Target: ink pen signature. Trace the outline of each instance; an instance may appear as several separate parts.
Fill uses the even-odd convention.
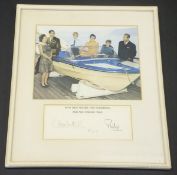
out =
[[[112,119],[105,119],[105,124],[108,128],[109,129],[113,130],[114,131],[121,131],[119,123],[115,121]]]
[[[68,121],[54,120],[53,123],[53,127],[56,128],[71,128],[75,129],[73,128],[77,129],[75,128],[85,129],[89,132],[96,133],[99,131],[97,129],[99,128],[95,128],[84,126],[83,122],[80,120],[72,121],[74,120]],[[113,120],[114,119],[108,119],[108,118],[104,120],[104,122],[107,128],[113,131],[121,131],[120,126],[118,122]]]
[[[83,126],[82,127],[82,122],[80,121],[64,121],[56,120],[53,122],[53,126],[56,128],[82,128]]]

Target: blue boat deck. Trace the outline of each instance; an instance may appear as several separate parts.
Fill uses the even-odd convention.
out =
[[[40,84],[40,74],[38,74],[34,76],[34,90],[33,95],[34,99],[77,99],[74,93],[70,91],[71,85],[74,83],[78,83],[78,80],[66,76],[62,77],[55,77],[49,78],[49,85],[51,85],[47,88],[43,88]],[[115,94],[104,96],[97,97],[91,98],[89,99],[105,100],[141,100],[141,89],[135,85],[131,85],[127,88],[128,92],[119,94]]]
[[[132,67],[122,64],[118,58],[99,58],[83,57],[79,57],[76,59],[59,59],[55,58],[55,61],[60,62],[67,64],[69,64],[73,66],[78,67],[95,71],[98,71],[110,73],[131,73],[129,74],[136,73],[140,73],[140,72],[139,68]]]

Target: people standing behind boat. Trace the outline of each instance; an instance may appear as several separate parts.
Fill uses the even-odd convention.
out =
[[[61,50],[61,48],[60,39],[55,36],[55,31],[53,30],[49,30],[49,37],[47,38],[47,42],[51,48],[52,50],[52,58],[53,58],[58,55],[58,54]]]
[[[49,44],[47,44],[47,36],[44,34],[43,34],[39,36],[39,42],[40,40],[39,46],[40,56],[39,67],[39,71],[41,74],[41,83],[42,87],[47,87],[48,85],[48,80],[49,74],[52,70],[53,71],[52,54],[52,50]]]
[[[121,61],[131,61],[133,62],[134,57],[135,59],[136,53],[136,45],[130,41],[130,34],[126,33],[125,35],[124,33],[123,39],[124,40],[119,42],[118,51],[118,57],[119,57]]]
[[[82,45],[81,42],[78,37],[79,37],[79,36],[78,32],[73,32],[73,41],[71,45],[71,50],[74,56],[76,56],[80,55],[80,49]]]
[[[107,58],[108,57],[110,58],[113,57],[115,52],[114,53],[114,49],[112,45],[111,44],[111,40],[106,40],[105,44],[103,44],[100,52],[101,54],[105,54]]]
[[[81,48],[80,55],[84,57],[84,56],[87,57],[96,57],[99,51],[99,44],[96,40],[96,35],[92,34],[91,33],[89,41]]]

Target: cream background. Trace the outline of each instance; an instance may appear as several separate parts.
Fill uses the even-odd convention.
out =
[[[111,167],[156,168],[170,168],[170,159],[168,143],[168,138],[166,121],[161,66],[157,9],[156,7],[93,7],[86,6],[84,7],[76,6],[44,6],[18,5],[17,11],[13,69],[11,95],[7,146],[6,159],[6,167],[41,166],[75,166],[98,167]],[[103,101],[75,100],[33,100],[33,82],[35,43],[36,24],[47,25],[97,25],[95,26],[109,25],[138,26],[139,36],[139,55],[141,59],[142,100],[134,101]],[[42,139],[43,131],[43,104],[92,104],[107,105],[131,105],[132,111],[133,141],[111,140],[57,140],[47,141]]]

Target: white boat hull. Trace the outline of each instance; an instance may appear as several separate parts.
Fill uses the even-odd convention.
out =
[[[140,74],[138,73],[133,73],[129,74],[123,73],[113,73],[97,71],[86,69],[74,66],[60,62],[55,62],[54,60],[53,64],[54,66],[54,70],[60,74],[64,74],[63,75],[72,77],[79,80],[86,80],[92,84],[93,86],[98,88],[99,89],[104,89],[112,91],[119,91],[127,87],[128,86],[138,78],[140,77]]]

